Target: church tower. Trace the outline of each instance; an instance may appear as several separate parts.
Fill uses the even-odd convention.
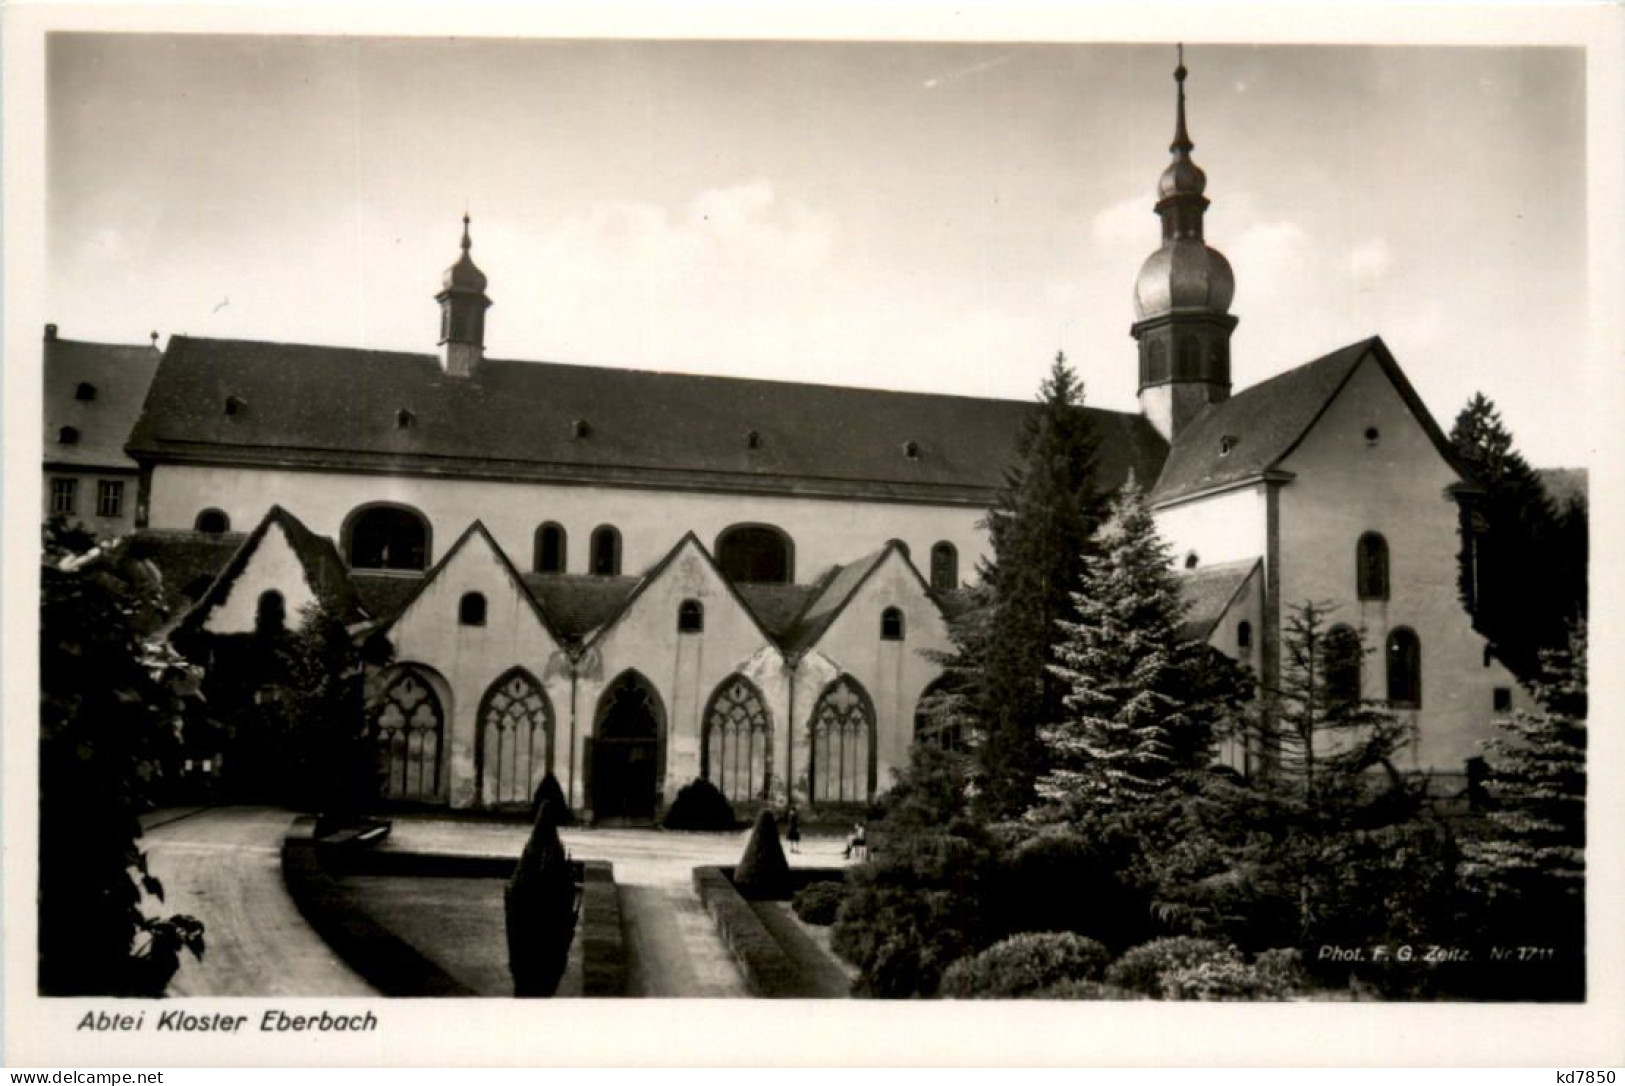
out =
[[[471,377],[483,358],[483,332],[485,311],[492,303],[485,293],[487,278],[473,263],[470,254],[469,215],[463,216],[462,255],[444,274],[442,291],[435,297],[441,308],[441,363],[445,374],[458,377]]]
[[[1159,179],[1156,211],[1162,222],[1162,245],[1145,260],[1136,280],[1134,298],[1136,320],[1130,329],[1139,347],[1139,398],[1143,415],[1170,441],[1210,404],[1226,400],[1230,391],[1229,339],[1238,319],[1227,313],[1234,293],[1234,276],[1226,258],[1203,241],[1203,217],[1209,202],[1205,196],[1206,176],[1189,157],[1194,145],[1188,136],[1184,85],[1187,74],[1181,48],[1174,76],[1178,88],[1175,135],[1170,148],[1173,160]]]

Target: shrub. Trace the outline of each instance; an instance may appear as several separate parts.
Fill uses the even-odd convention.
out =
[[[1164,999],[1179,1001],[1226,1001],[1282,998],[1280,993],[1271,993],[1267,984],[1254,967],[1236,960],[1212,959],[1197,964],[1172,969],[1165,972],[1162,978],[1162,995]]]
[[[1098,981],[1111,955],[1099,942],[1070,932],[1023,933],[1004,940],[974,956],[953,963],[942,976],[941,994],[953,998],[1014,998],[1026,996],[1064,981],[1081,980]]]
[[[1162,997],[1165,976],[1172,972],[1215,962],[1241,962],[1240,955],[1236,950],[1214,941],[1186,936],[1174,936],[1160,939],[1132,948],[1104,972],[1106,983],[1154,997]]]
[[[742,857],[734,873],[734,885],[744,897],[752,899],[782,899],[790,897],[789,867],[779,840],[776,821],[771,811],[763,810],[759,815]]]
[[[1131,1001],[1148,999],[1144,994],[1093,980],[1069,979],[1048,986],[1031,993],[1029,998],[1054,1000]]]
[[[556,825],[561,827],[573,825],[574,818],[557,777],[549,770],[537,787],[531,807],[531,819],[533,823],[538,819],[543,803],[551,803],[556,816]]]
[[[1130,872],[1133,846],[1126,836],[1113,833],[1082,833],[1070,829],[1045,831],[1018,841],[1004,855],[992,905],[997,930],[1008,935],[1033,931],[1071,931],[1100,941],[1109,947],[1120,950],[1148,937],[1149,897],[1135,882]]]
[[[1304,968],[1302,951],[1296,948],[1273,948],[1259,952],[1255,957],[1253,964],[1255,970],[1274,998],[1282,998],[1310,987],[1310,980]]]
[[[664,816],[663,824],[666,829],[701,831],[729,831],[737,828],[738,822],[730,803],[712,783],[703,779],[696,779],[680,789]]]
[[[797,916],[807,923],[819,926],[828,926],[834,923],[846,890],[842,883],[833,881],[817,881],[809,884],[795,894],[792,900],[792,906]]]
[[[574,871],[557,833],[553,803],[542,802],[536,822],[505,893],[505,913],[510,965],[515,997],[550,997],[555,993],[566,967],[576,921]]]

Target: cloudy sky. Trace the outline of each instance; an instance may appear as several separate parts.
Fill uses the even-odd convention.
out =
[[[1136,387],[1130,288],[1159,234],[1151,203],[1173,125],[1173,46],[587,42],[54,35],[48,49],[48,308],[66,338],[134,342],[158,332],[434,351],[439,273],[454,259],[464,206],[473,214],[474,257],[490,278],[487,350],[496,356],[1029,398],[1057,348],[1079,367],[1091,404],[1131,410]],[[1562,48],[1191,47],[1187,52],[1194,158],[1209,174],[1208,238],[1236,268],[1234,375],[1239,388],[1366,335],[1382,334],[1444,427],[1475,389],[1496,400],[1530,459],[1544,465],[1588,463],[1584,429],[1571,424],[1586,352],[1584,53]]]

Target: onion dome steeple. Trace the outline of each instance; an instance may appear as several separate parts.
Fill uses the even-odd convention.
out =
[[[470,217],[464,212],[460,257],[443,275],[443,290],[435,297],[441,308],[441,360],[444,371],[451,376],[471,377],[483,357],[483,331],[485,311],[492,303],[485,293],[487,278],[471,259]]]
[[[1175,134],[1169,148],[1172,160],[1159,178],[1155,211],[1162,221],[1162,245],[1145,260],[1134,285],[1135,323],[1130,330],[1140,345],[1140,397],[1143,411],[1170,441],[1181,427],[1209,404],[1227,398],[1230,384],[1229,337],[1237,321],[1228,312],[1234,293],[1234,275],[1226,258],[1204,242],[1203,218],[1210,201],[1205,196],[1207,177],[1190,157],[1194,146],[1189,134],[1186,112],[1185,83],[1188,75],[1181,45],[1174,75],[1177,91]]]

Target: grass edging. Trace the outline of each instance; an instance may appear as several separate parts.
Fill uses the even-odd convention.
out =
[[[730,876],[732,869],[715,866],[701,866],[693,869],[693,882],[696,892],[712,917],[723,941],[736,961],[747,984],[754,995],[766,998],[796,998],[800,996],[802,985],[799,971],[735,887]]]
[[[340,958],[386,997],[468,997],[478,994],[460,983],[406,942],[376,923],[325,870],[313,834],[315,820],[307,816],[297,819],[284,838],[281,857],[284,883],[304,919]]]

